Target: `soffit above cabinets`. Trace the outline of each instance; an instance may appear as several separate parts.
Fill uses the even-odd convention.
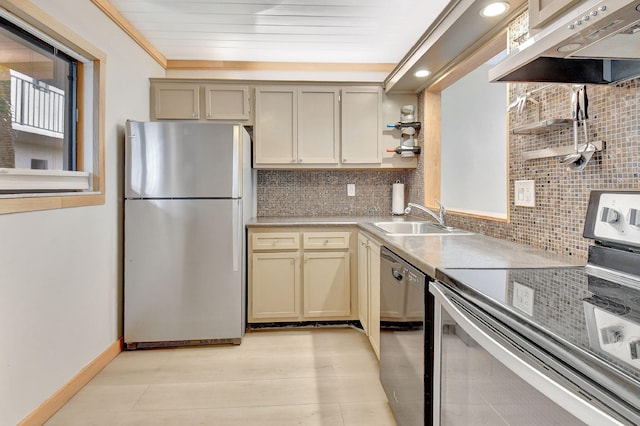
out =
[[[345,63],[396,64],[447,5],[450,0],[397,0],[393,2],[386,0],[247,0],[240,2],[228,0],[94,0],[94,4],[108,2],[156,49],[168,60],[279,62],[306,63]]]
[[[502,16],[491,18],[485,18],[480,15],[481,9],[491,1],[485,0],[453,0],[442,12],[431,25],[419,40],[384,81],[386,92],[408,92],[417,93],[441,80],[449,74],[455,66],[505,31],[508,24],[517,16],[526,10],[527,4],[526,0],[506,0],[510,5],[509,11]],[[414,77],[414,72],[420,69],[429,70],[431,74],[425,78]]]

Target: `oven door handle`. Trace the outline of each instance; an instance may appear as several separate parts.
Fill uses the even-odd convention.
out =
[[[489,328],[454,304],[452,299],[472,312],[477,310],[467,302],[451,292],[438,282],[432,282],[429,287],[430,293],[434,296],[436,317],[435,322],[435,339],[436,349],[434,371],[434,385],[439,384],[440,368],[440,347],[441,323],[438,313],[441,308],[479,344],[489,353],[526,382],[570,413],[587,424],[600,425],[624,425],[564,386],[538,369],[521,355],[522,350],[512,345],[507,346],[508,342],[496,333],[492,336]],[[439,417],[440,401],[439,389],[434,389],[434,414]]]

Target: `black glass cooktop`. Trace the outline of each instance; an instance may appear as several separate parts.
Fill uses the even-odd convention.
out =
[[[630,382],[631,387],[636,385],[640,396],[640,283],[625,279],[623,283],[613,281],[604,273],[581,267],[577,268],[526,269],[503,270],[499,269],[450,269],[438,272],[437,278],[477,305],[501,312],[505,316],[535,332],[542,342],[552,340],[578,355],[595,358]]]

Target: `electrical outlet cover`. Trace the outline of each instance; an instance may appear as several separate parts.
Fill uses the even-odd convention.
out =
[[[535,207],[535,180],[520,180],[514,182],[514,202],[516,206]]]
[[[513,281],[513,306],[531,316],[533,316],[534,306],[534,290],[517,282]]]

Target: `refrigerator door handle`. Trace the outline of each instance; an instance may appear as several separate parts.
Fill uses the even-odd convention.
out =
[[[242,242],[243,233],[242,224],[243,222],[242,217],[241,200],[236,200],[233,204],[233,210],[232,214],[233,218],[233,222],[232,227],[235,234],[232,238],[233,271],[240,271],[240,265]]]
[[[232,160],[233,164],[232,187],[232,198],[239,198],[243,196],[242,191],[242,186],[243,160],[242,151],[244,147],[242,145],[242,126],[236,125],[233,130],[233,147]]]

